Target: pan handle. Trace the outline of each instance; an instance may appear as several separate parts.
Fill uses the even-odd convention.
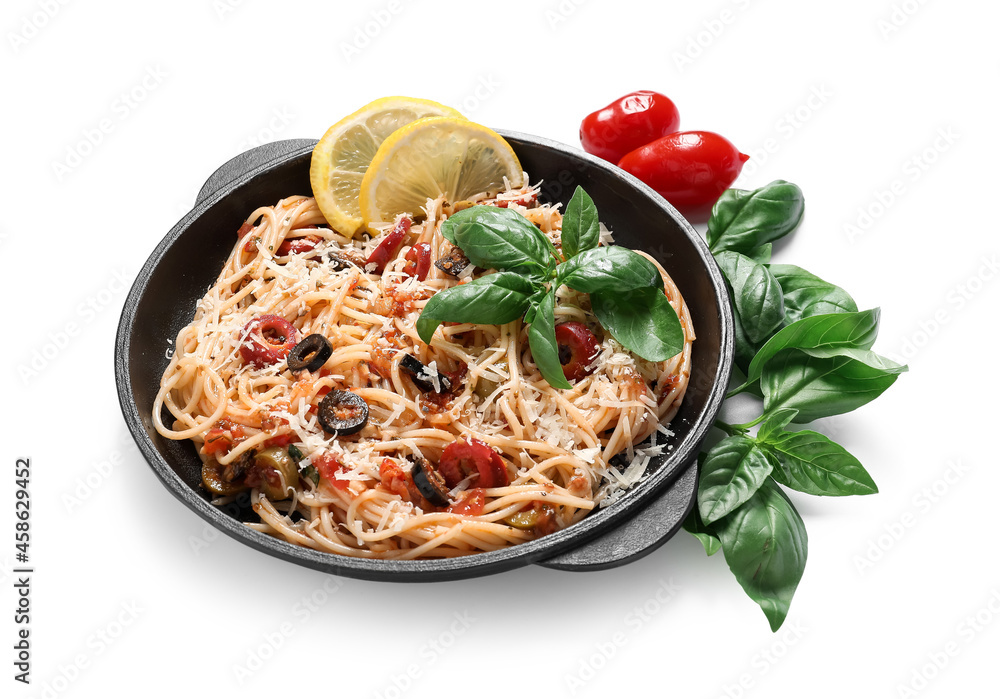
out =
[[[235,180],[279,159],[311,150],[317,142],[315,139],[289,139],[270,142],[247,150],[232,158],[217,169],[206,181],[197,195],[195,205],[200,204],[214,193],[225,187]]]
[[[569,552],[542,561],[537,564],[549,568],[572,571],[590,571],[612,568],[625,564],[649,554],[673,536],[694,506],[697,477],[697,463],[692,463],[665,492],[621,526]]]

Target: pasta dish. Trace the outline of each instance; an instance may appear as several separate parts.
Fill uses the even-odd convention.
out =
[[[422,210],[379,224],[369,240],[348,237],[330,227],[312,196],[293,196],[250,212],[216,281],[197,304],[192,322],[180,331],[151,414],[158,432],[171,440],[191,440],[203,464],[202,482],[218,506],[247,496],[257,519],[246,525],[301,546],[348,556],[401,559],[454,557],[522,543],[572,525],[594,509],[614,502],[643,478],[649,460],[671,448],[669,425],[688,387],[694,330],[681,294],[657,262],[666,295],[683,328],[683,351],[664,361],[648,361],[625,349],[596,319],[587,295],[562,285],[555,293],[555,321],[560,361],[571,388],[554,388],[542,375],[529,346],[528,323],[521,319],[498,325],[445,321],[427,345],[415,327],[425,304],[438,293],[496,273],[473,265],[442,233],[445,220],[474,205],[510,209],[534,224],[560,252],[561,207],[539,202],[539,187],[523,181],[458,202],[429,198]],[[601,226],[600,245],[611,245],[613,233]]]

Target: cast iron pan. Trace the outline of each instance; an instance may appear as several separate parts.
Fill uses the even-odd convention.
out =
[[[356,559],[295,546],[242,525],[239,512],[230,513],[211,506],[200,484],[200,462],[191,443],[163,439],[152,426],[150,412],[167,359],[165,353],[180,329],[190,321],[196,301],[214,281],[234,242],[236,231],[250,211],[290,195],[311,193],[308,175],[313,140],[291,140],[262,145],[233,158],[211,176],[199,194],[194,208],[162,239],[138,275],[125,304],[116,339],[115,369],[119,399],[125,420],[142,454],[169,491],[213,526],[252,547],[291,562],[340,575],[383,581],[430,581],[466,578],[498,572],[533,563],[564,570],[593,570],[614,567],[648,554],[675,533],[694,503],[697,452],[721,406],[730,375],[733,353],[733,319],[723,279],[702,238],[666,201],[636,179],[604,161],[556,142],[518,133],[501,131],[534,181],[543,179],[543,200],[567,202],[578,184],[588,191],[619,244],[651,253],[663,264],[678,285],[691,311],[696,334],[691,381],[681,408],[672,423],[672,449],[649,464],[646,479],[613,505],[597,511],[564,531],[502,550],[443,560],[397,561]]]

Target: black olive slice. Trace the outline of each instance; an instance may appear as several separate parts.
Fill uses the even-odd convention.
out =
[[[311,334],[293,347],[287,358],[287,368],[293,372],[305,370],[312,372],[318,371],[332,354],[333,348],[329,341],[322,334]]]
[[[449,492],[443,477],[438,471],[433,468],[427,460],[417,457],[411,472],[414,484],[420,493],[432,504],[441,507],[447,507],[450,503],[448,495]]]
[[[369,416],[369,409],[367,403],[358,395],[352,392],[343,390],[332,390],[321,401],[318,408],[318,420],[325,431],[332,434],[347,435],[356,433],[363,429],[367,424]]]
[[[452,385],[450,379],[439,372],[437,376],[438,384],[441,390],[437,390],[429,369],[421,362],[416,358],[408,354],[404,354],[400,362],[400,366],[410,374],[415,385],[423,392],[448,393],[452,390]]]
[[[435,266],[445,273],[456,278],[472,263],[461,249],[457,247],[453,247],[449,253],[435,262]]]

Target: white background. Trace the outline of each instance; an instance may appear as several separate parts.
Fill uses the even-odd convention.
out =
[[[685,697],[996,696],[994,666],[1000,638],[1000,580],[996,540],[996,308],[1000,295],[995,192],[999,7],[994,3],[881,0],[815,4],[792,0],[688,2],[347,2],[236,0],[170,2],[7,0],[0,11],[4,213],[0,225],[5,310],[2,462],[3,529],[12,532],[13,460],[29,454],[33,465],[33,682],[29,689],[12,681],[13,613],[0,614],[0,692],[5,696],[105,696],[118,693],[271,696],[295,694],[350,697],[630,695],[643,690]],[[154,246],[191,204],[203,180],[227,158],[263,140],[317,136],[344,115],[379,95],[408,94],[445,101],[486,125],[535,133],[575,145],[581,117],[632,89],[664,91],[679,105],[683,128],[719,131],[752,156],[739,185],[754,188],[779,177],[799,183],[807,199],[806,220],[775,261],[798,264],[850,290],[862,307],[882,306],[884,323],[876,349],[912,367],[880,400],[824,427],[863,461],[881,488],[879,495],[849,499],[794,498],[809,531],[811,557],[785,626],[776,636],[730,574],[721,555],[710,558],[684,533],[639,563],[603,573],[571,574],[534,567],[479,580],[416,587],[338,579],[267,557],[213,532],[162,487],[130,442],[117,405],[112,367],[113,336],[128,285]],[[13,610],[13,534],[0,532],[1,609]]]

